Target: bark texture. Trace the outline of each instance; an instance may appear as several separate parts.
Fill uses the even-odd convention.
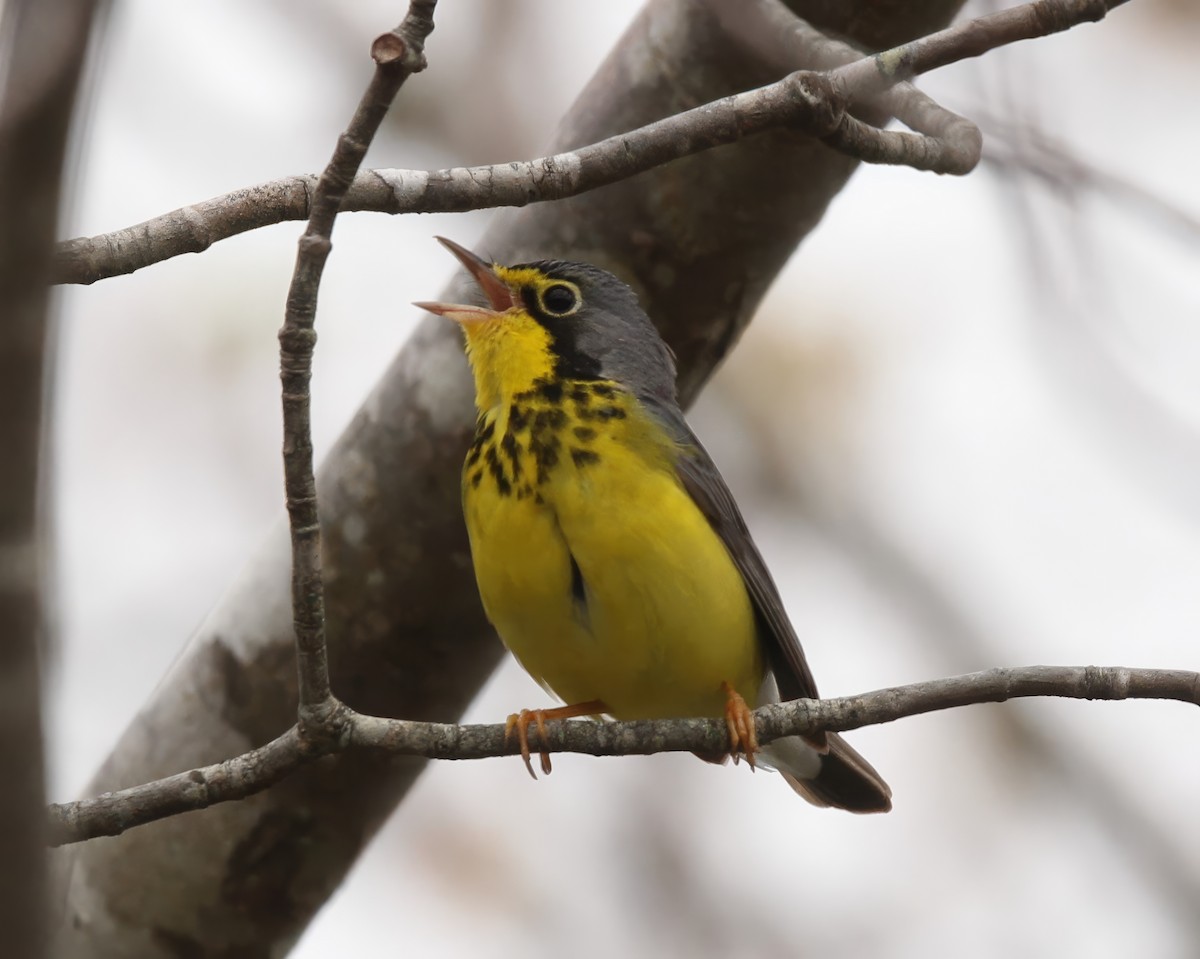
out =
[[[456,330],[432,319],[422,325],[347,429],[318,475],[333,692],[362,713],[453,722],[472,699],[503,653],[479,608],[460,511],[457,477],[473,424],[469,378]],[[77,958],[284,955],[426,764],[424,760],[351,753],[320,761],[262,795],[164,821],[58,852],[63,875],[58,955]],[[770,282],[852,173],[853,161],[790,132],[776,132],[719,148],[577,198],[500,214],[480,246],[501,261],[551,256],[596,262],[632,282],[679,356],[681,394],[690,400],[743,330]],[[189,649],[124,735],[87,792],[123,787],[232,756],[282,733],[295,719],[296,692],[289,600],[287,533],[282,523],[189,644]],[[717,2],[651,0],[568,114],[552,147],[566,150],[725,95],[769,82],[780,74],[720,27]],[[794,3],[803,14],[876,48],[896,44],[950,20],[958,0],[930,0],[924,3]]]

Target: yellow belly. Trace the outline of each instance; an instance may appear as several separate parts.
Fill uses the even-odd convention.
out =
[[[530,674],[568,704],[602,699],[612,716],[623,719],[721,715],[725,700],[721,685],[726,681],[753,703],[764,671],[752,607],[741,577],[723,544],[668,467],[649,467],[645,459],[613,437],[601,436],[597,442],[598,461],[578,464],[565,457],[538,489],[542,500],[501,494],[494,483],[464,484],[464,507],[477,579],[485,610],[502,639]],[[572,556],[582,575],[587,603],[580,604],[572,593]]]

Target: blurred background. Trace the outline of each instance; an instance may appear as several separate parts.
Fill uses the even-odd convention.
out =
[[[986,162],[967,179],[864,166],[776,284],[750,329],[691,416],[747,513],[827,696],[1003,665],[1096,664],[1196,668],[1200,602],[1200,187],[1195,92],[1200,82],[1200,8],[1181,0],[1143,0],[1091,25],[937,72],[921,86],[985,129]],[[433,765],[296,949],[295,956],[801,956],[1192,956],[1200,952],[1200,784],[1195,713],[1178,704],[1028,701],[931,715],[851,734],[896,790],[892,815],[865,819],[808,808],[775,777],[674,756],[603,760],[561,756],[551,778],[534,785],[516,760]],[[73,798],[282,508],[276,337],[300,225],[284,223],[94,287],[61,289],[61,360],[53,402],[59,644],[50,678],[51,799]],[[322,168],[369,75],[368,41],[399,18],[397,4],[128,0],[115,6],[79,144],[78,179],[63,236],[102,233],[244,185]],[[429,47],[432,69],[406,87],[368,165],[433,168],[539,156],[558,118],[637,10],[637,1],[444,0]],[[358,213],[340,218],[322,289],[313,396],[317,454],[327,449],[416,323],[409,301],[437,295],[454,264],[430,238],[442,232],[470,246],[488,214],[394,218]],[[509,662],[469,710],[468,721],[494,721],[547,697]]]

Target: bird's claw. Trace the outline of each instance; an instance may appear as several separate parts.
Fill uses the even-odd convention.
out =
[[[549,775],[552,771],[550,755],[547,749],[546,722],[550,720],[570,719],[582,716],[598,715],[609,711],[604,701],[592,700],[585,702],[546,709],[522,710],[507,717],[505,731],[505,744],[511,743],[513,734],[515,732],[523,761],[532,778],[537,779],[531,760],[531,752],[528,735],[528,729],[531,723],[536,726],[542,748],[539,752],[542,774]]]
[[[722,690],[726,693],[725,720],[730,742],[730,753],[736,765],[743,757],[752,769],[756,768],[755,754],[759,748],[756,733],[754,715],[744,699],[728,682],[722,682]]]
[[[526,768],[532,778],[537,779],[531,760],[531,752],[528,736],[528,728],[531,723],[535,723],[542,745],[546,742],[545,729],[546,710],[535,710],[523,709],[518,713],[510,714],[506,719],[505,738],[506,744],[510,743],[515,730],[520,749],[520,753]],[[543,774],[548,775],[552,772],[552,765],[549,753],[543,749],[540,753],[540,764]]]

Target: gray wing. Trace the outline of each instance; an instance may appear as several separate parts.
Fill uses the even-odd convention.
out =
[[[742,576],[758,617],[764,646],[783,700],[818,697],[817,688],[797,636],[786,613],[777,588],[753,540],[730,491],[715,465],[678,410],[651,401],[648,405],[673,435],[681,447],[676,466],[677,476],[724,543]],[[824,734],[813,739],[822,743]]]

